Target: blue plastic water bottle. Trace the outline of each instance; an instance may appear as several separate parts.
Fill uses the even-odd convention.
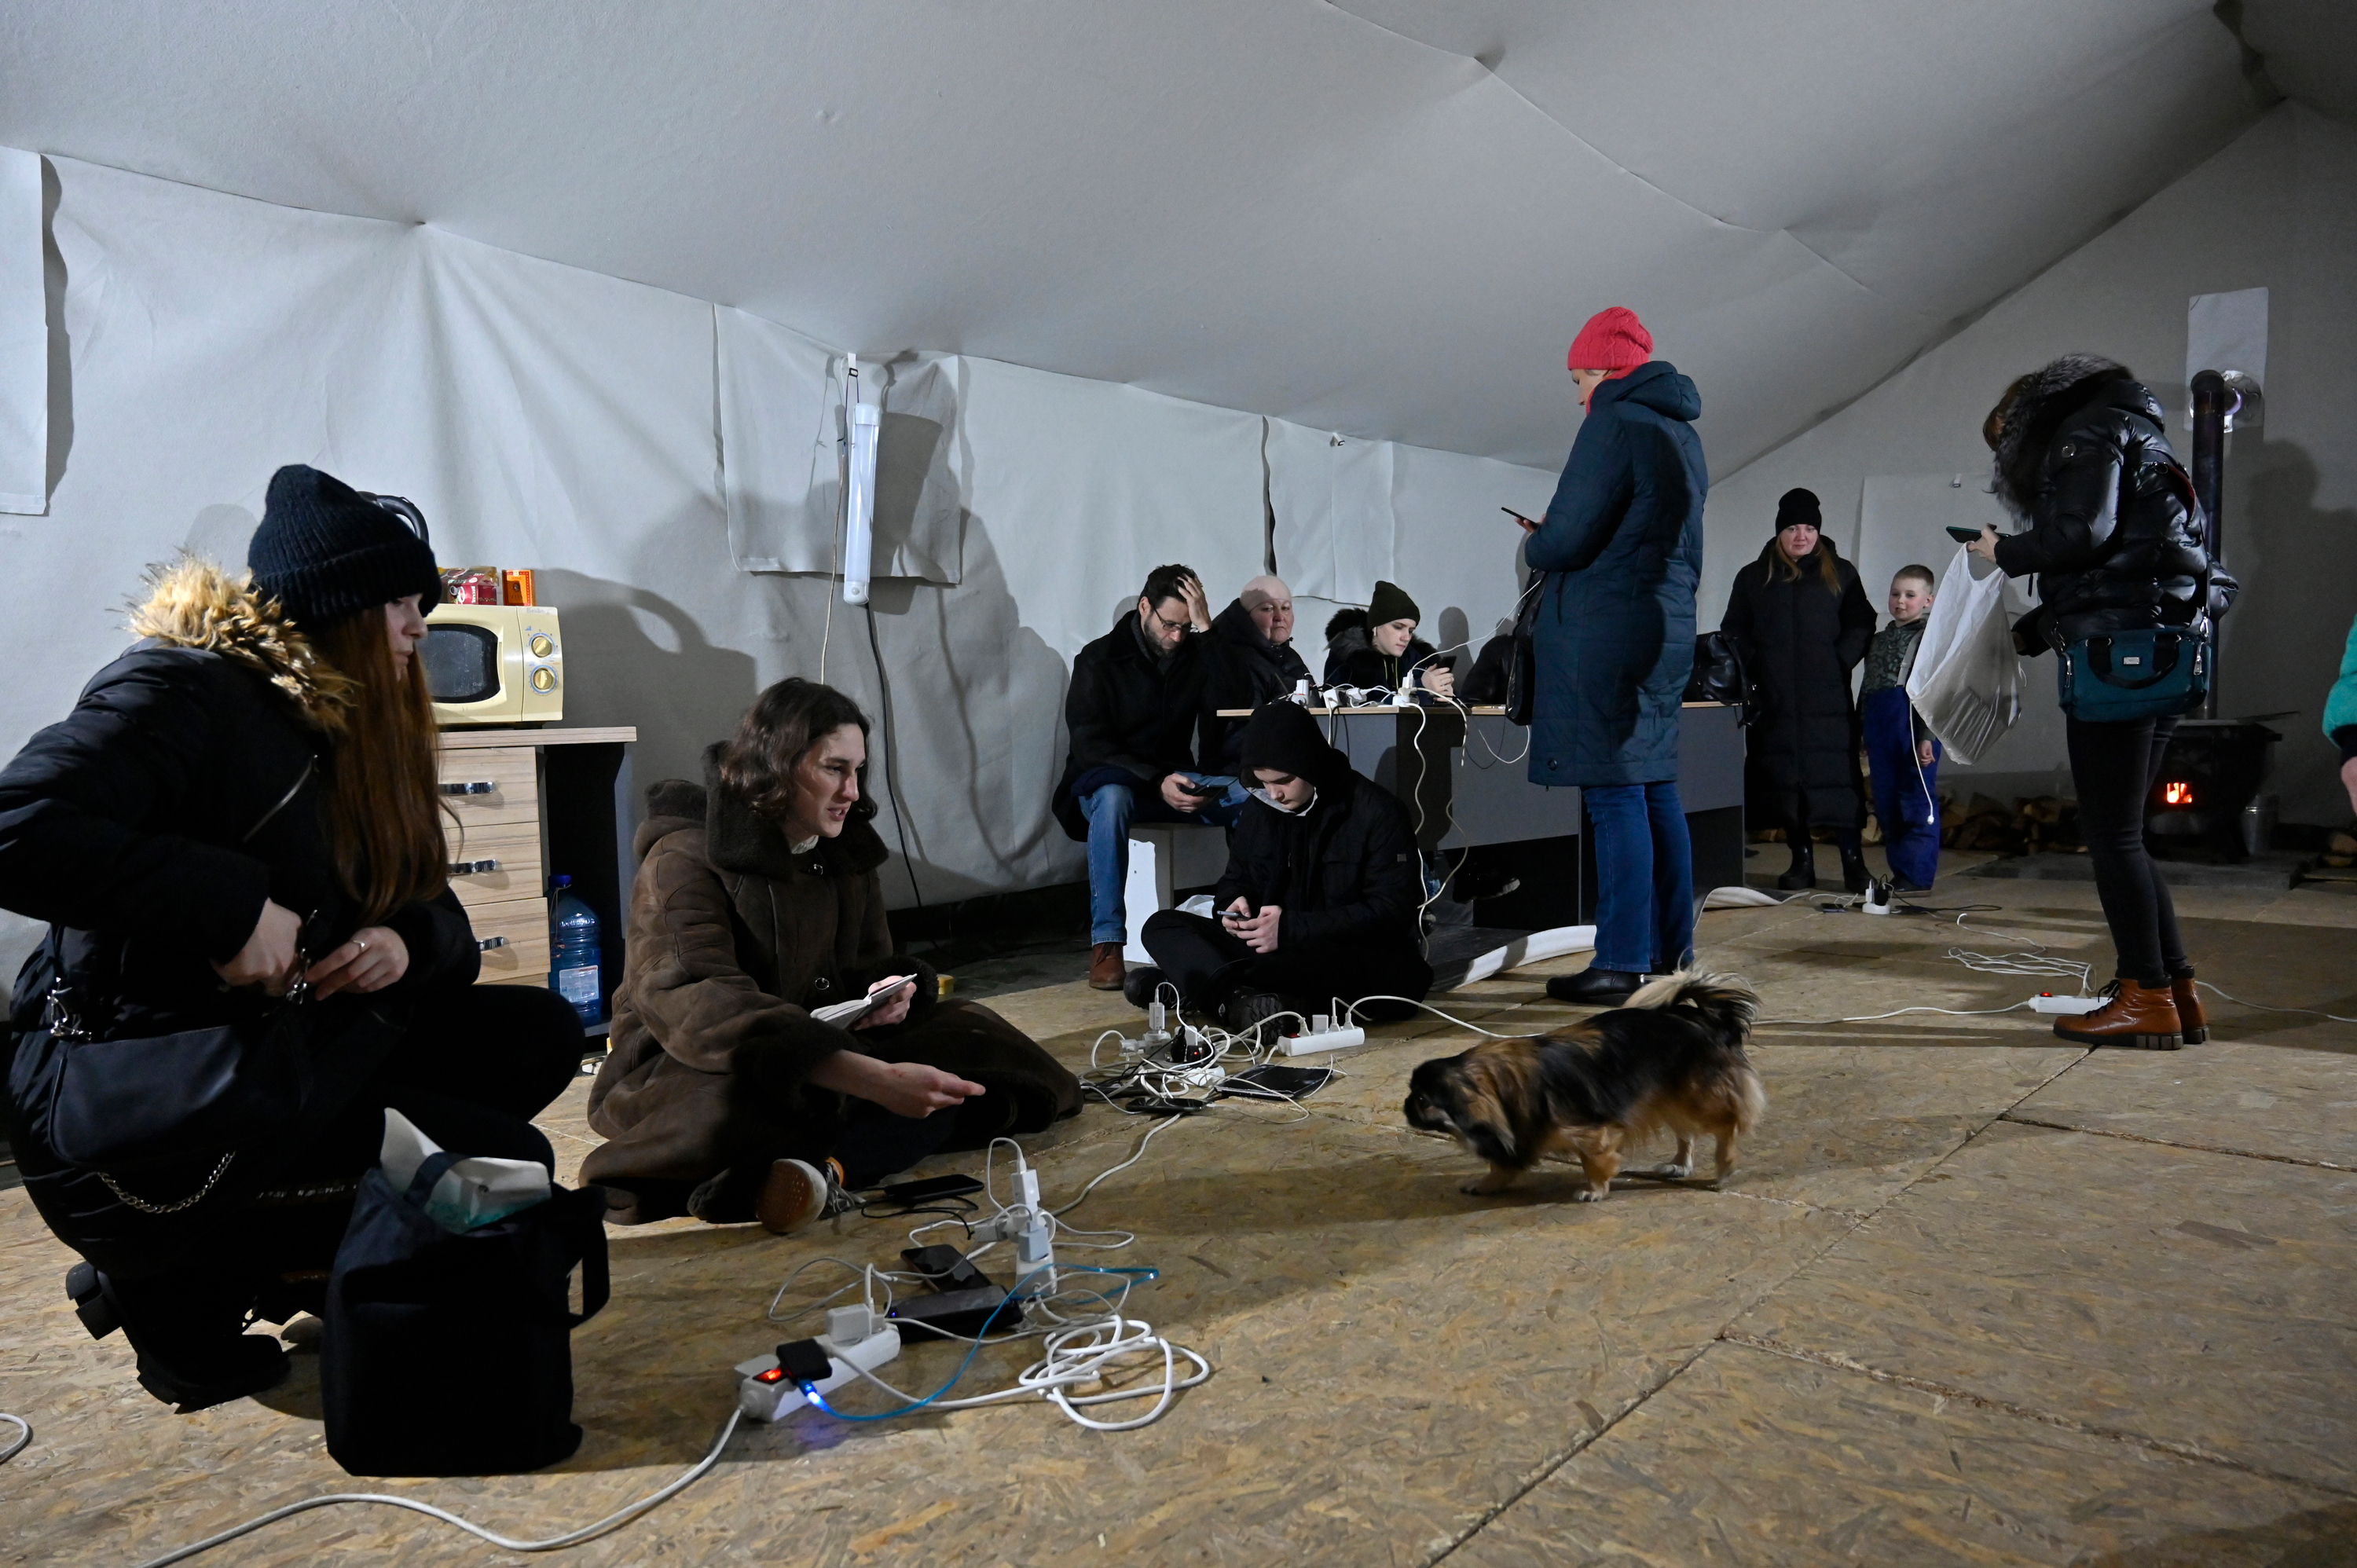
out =
[[[597,914],[583,899],[568,891],[572,878],[562,875],[552,877],[552,965],[550,986],[576,1009],[586,1027],[603,1020],[600,961],[600,925]]]

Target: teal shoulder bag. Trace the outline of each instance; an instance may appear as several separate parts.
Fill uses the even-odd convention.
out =
[[[2068,715],[2084,723],[2118,723],[2183,714],[2201,703],[2210,686],[2211,650],[2208,634],[2187,628],[2159,628],[2117,631],[2075,639],[2064,648],[2058,670],[2060,705]]]

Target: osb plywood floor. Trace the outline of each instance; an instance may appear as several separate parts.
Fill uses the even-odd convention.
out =
[[[1236,1103],[1170,1129],[1073,1218],[1138,1237],[1113,1261],[1162,1271],[1132,1309],[1212,1360],[1217,1374],[1146,1431],[1091,1434],[1037,1403],[844,1426],[814,1413],[739,1432],[716,1472],[640,1522],[563,1556],[584,1563],[1053,1564],[2357,1563],[2357,1026],[2219,1004],[2212,1044],[2175,1054],[2083,1053],[2025,1012],[1820,1023],[1923,1004],[1967,1011],[2016,1002],[2038,983],[1969,972],[1949,950],[2046,950],[2108,963],[2091,886],[1965,882],[1933,903],[2002,902],[1965,922],[1821,914],[1808,905],[1706,915],[1703,958],[1760,986],[1769,1019],[1756,1049],[1772,1097],[1767,1122],[1724,1191],[1628,1183],[1602,1205],[1574,1204],[1560,1171],[1502,1200],[1460,1197],[1469,1161],[1399,1123],[1408,1070],[1471,1037],[1437,1018],[1386,1027],[1302,1113]],[[66,1255],[14,1191],[0,1198],[0,1401],[35,1423],[34,1445],[0,1470],[0,1562],[130,1563],[308,1494],[351,1487],[320,1445],[315,1356],[265,1398],[178,1417],[137,1390],[122,1340],[89,1341],[61,1297]],[[889,1262],[901,1228],[857,1219],[793,1240],[685,1221],[612,1233],[614,1302],[576,1337],[580,1454],[548,1473],[469,1481],[368,1482],[530,1537],[584,1524],[659,1486],[703,1453],[732,1403],[729,1367],[782,1337],[763,1315],[788,1271],[816,1256]],[[2326,893],[2179,892],[2202,972],[2247,1002],[2357,1015],[2357,898]],[[220,1563],[521,1562],[410,1514],[343,1507],[305,1515],[202,1559]],[[1144,1125],[1096,1108],[1033,1144],[1051,1202],[1127,1155]],[[1077,1063],[1098,1030],[1135,1016],[1075,983],[991,1003]],[[1506,975],[1435,1001],[1484,1027],[1535,1032],[1578,1015],[1544,999],[1543,976],[1577,960]],[[952,1347],[915,1346],[892,1370],[902,1387],[931,1388],[954,1368]],[[544,1119],[569,1162],[588,1147],[580,1085]],[[1026,1357],[994,1349],[967,1380],[995,1387]]]

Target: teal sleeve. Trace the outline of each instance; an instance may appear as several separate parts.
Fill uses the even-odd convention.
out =
[[[2322,724],[2325,734],[2341,746],[2346,756],[2350,746],[2343,732],[2357,728],[2357,621],[2352,621],[2349,639],[2345,647],[2338,677],[2328,696]]]

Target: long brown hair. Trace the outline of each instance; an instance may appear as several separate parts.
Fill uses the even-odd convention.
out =
[[[1838,597],[1844,591],[1838,570],[1838,555],[1831,541],[1821,532],[1819,542],[1813,554],[1824,586]],[[1760,560],[1771,565],[1774,581],[1796,581],[1802,574],[1800,564],[1788,556],[1781,547],[1781,530],[1779,534],[1770,536]]]
[[[405,675],[393,662],[382,606],[340,618],[308,635],[320,655],[360,687],[328,763],[328,834],[341,886],[361,905],[361,924],[376,924],[406,903],[434,897],[448,886],[448,851],[443,830],[436,766],[437,736],[421,655],[414,653]]]
[[[798,678],[787,678],[764,690],[744,715],[736,733],[723,748],[719,769],[722,787],[774,823],[785,821],[794,801],[794,769],[813,746],[839,727],[855,724],[864,735],[869,732],[869,721],[853,700],[831,687]],[[852,820],[866,821],[877,810],[866,789],[866,767],[859,770],[860,796],[849,811]]]

